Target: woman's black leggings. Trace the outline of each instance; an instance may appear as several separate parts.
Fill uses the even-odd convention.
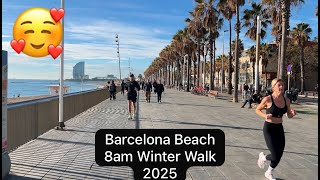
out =
[[[285,141],[284,130],[282,124],[283,123],[278,124],[266,122],[264,124],[263,131],[265,139],[267,146],[271,153],[272,154],[268,154],[266,157],[267,160],[271,161],[270,166],[273,168],[275,168],[278,164],[280,161],[281,157],[282,157],[285,146]]]

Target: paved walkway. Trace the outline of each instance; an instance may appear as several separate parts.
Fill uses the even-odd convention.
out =
[[[217,180],[240,180],[245,179],[264,180],[264,170],[258,168],[257,163],[258,153],[262,151],[268,153],[262,132],[264,120],[255,114],[254,109],[240,108],[240,103],[231,103],[230,97],[221,97],[215,100],[200,96],[196,96],[186,92],[178,92],[174,90],[166,90],[161,104],[156,103],[156,96],[152,94],[151,103],[145,103],[143,94],[141,94],[140,101],[139,121],[127,121],[126,99],[118,93],[116,101],[106,100],[66,122],[66,131],[51,130],[41,136],[10,153],[12,163],[11,174],[8,179],[133,179],[132,169],[125,167],[101,167],[94,163],[94,140],[95,132],[101,128],[119,128],[126,129],[139,128],[144,129],[149,128],[184,129],[198,128],[202,129],[207,128],[211,129],[216,128],[224,130],[226,138],[226,156],[225,163],[219,167],[192,167],[187,172],[187,180],[202,180],[212,179]],[[286,136],[286,145],[283,157],[275,172],[276,178],[290,180],[311,180],[318,179],[318,111],[303,111],[302,105],[294,105],[301,113],[296,117],[292,119],[285,118],[284,125]]]

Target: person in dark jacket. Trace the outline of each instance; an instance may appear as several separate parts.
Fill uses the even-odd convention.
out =
[[[129,116],[128,114],[128,119],[131,119],[136,117],[136,105],[137,95],[137,91],[140,91],[140,86],[138,82],[136,80],[135,82],[134,76],[132,73],[130,76],[130,81],[126,84],[125,89],[127,92],[128,106],[128,110]],[[133,105],[133,109],[132,111],[132,107]]]
[[[157,84],[155,89],[156,89],[158,99],[158,103],[161,103],[161,96],[163,91],[164,93],[164,87],[162,83],[161,82],[160,80],[158,84]]]
[[[156,89],[157,83],[155,80],[153,83],[154,91],[155,95],[157,93]]]
[[[147,83],[146,84],[145,90],[146,92],[146,101],[150,103],[151,92],[152,90],[152,85],[150,81]]]
[[[111,101],[112,99],[115,100],[116,98],[116,94],[115,96],[116,90],[116,86],[114,82],[114,81],[113,79],[109,87],[110,99]]]
[[[125,84],[124,80],[122,80],[121,85],[121,94],[125,95],[124,94]]]
[[[141,84],[141,88],[144,92],[145,86],[145,82],[143,80]]]

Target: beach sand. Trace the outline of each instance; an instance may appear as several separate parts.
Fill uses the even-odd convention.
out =
[[[51,96],[49,95],[42,95],[40,96],[36,96],[22,97],[8,98],[7,101],[8,104],[13,103],[21,102],[26,101],[38,99],[49,97]]]

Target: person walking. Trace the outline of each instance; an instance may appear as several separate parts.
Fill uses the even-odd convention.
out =
[[[124,80],[122,80],[121,85],[121,94],[125,95],[124,94],[125,84]]]
[[[249,103],[249,108],[248,106],[249,109],[252,108],[253,98],[252,100],[253,94],[252,94],[250,95],[245,96],[246,100],[245,98],[243,105],[242,104],[241,108],[244,108],[247,103]]]
[[[116,98],[116,94],[115,96],[116,90],[116,86],[114,82],[114,81],[113,79],[109,87],[110,99],[111,101],[112,99],[115,100]]]
[[[282,117],[285,113],[289,119],[296,115],[296,111],[290,107],[290,100],[284,97],[284,80],[276,78],[272,80],[271,84],[272,88],[272,93],[270,96],[266,96],[256,108],[256,113],[261,117],[265,118],[263,130],[264,137],[268,148],[271,154],[266,155],[262,152],[259,153],[259,157],[257,163],[259,168],[263,169],[265,165],[266,161],[270,161],[270,165],[264,175],[268,180],[275,179],[273,175],[273,171],[279,163],[284,151],[285,145],[285,138],[284,129],[282,124],[283,120]],[[266,113],[261,112],[266,107]]]
[[[140,91],[140,86],[136,80],[135,82],[134,76],[132,73],[130,76],[130,81],[126,84],[125,89],[127,91],[128,107],[128,119],[131,119],[136,117],[136,105],[137,95],[137,91]],[[133,106],[133,110],[132,108]]]
[[[149,102],[150,103],[151,92],[152,90],[152,85],[150,81],[149,80],[147,84],[146,82],[145,93],[146,91],[146,102]]]
[[[156,88],[157,95],[158,103],[161,103],[161,96],[163,91],[164,93],[164,87],[162,83],[161,82],[160,80],[158,84],[157,83],[155,90]]]
[[[153,83],[154,91],[155,95],[157,93],[156,88],[157,84],[156,79]]]
[[[244,82],[243,89],[243,99],[245,99],[245,100],[249,98],[248,96],[250,96],[249,91],[249,86],[245,83]]]
[[[252,93],[249,95],[247,95],[247,99],[246,99],[241,107],[241,108],[245,108],[243,107],[247,104],[245,103],[249,103],[249,107],[247,108],[251,109],[252,108],[252,104],[254,103],[259,104],[261,103],[263,97],[262,96],[262,95],[255,93],[252,94]]]
[[[145,86],[145,82],[143,81],[142,80],[141,88],[144,92]]]

